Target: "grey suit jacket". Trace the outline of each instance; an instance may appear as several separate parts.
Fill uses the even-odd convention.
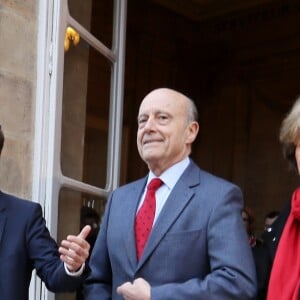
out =
[[[139,201],[146,183],[147,177],[119,188],[110,195],[98,237],[93,250],[90,261],[91,273],[86,282],[84,288],[85,299],[89,300],[122,299],[116,292],[117,287],[127,281],[132,281],[140,276],[151,284],[151,300],[190,300],[194,299],[208,300],[212,299],[225,300],[239,300],[254,299],[256,292],[256,277],[254,264],[246,233],[241,219],[242,195],[238,187],[226,181],[201,170],[192,161],[173,189],[154,226],[139,263],[136,257],[134,230],[134,220]]]

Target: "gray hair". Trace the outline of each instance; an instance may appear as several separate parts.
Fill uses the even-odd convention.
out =
[[[187,116],[187,121],[189,122],[198,121],[198,119],[199,117],[197,108],[193,100],[192,99],[187,97],[188,101]]]

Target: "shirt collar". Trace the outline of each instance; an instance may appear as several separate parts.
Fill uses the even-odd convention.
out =
[[[190,158],[186,157],[163,172],[159,177],[169,189],[172,189],[175,185],[182,174],[189,164],[190,162]],[[151,171],[150,170],[148,177],[147,184],[155,177],[158,177]]]

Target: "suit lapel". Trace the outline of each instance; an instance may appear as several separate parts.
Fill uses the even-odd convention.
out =
[[[146,177],[137,183],[130,193],[125,197],[130,200],[126,203],[126,207],[124,207],[124,212],[127,212],[124,222],[123,231],[124,229],[123,236],[127,254],[131,265],[134,270],[137,264],[137,259],[135,239],[134,225],[136,212],[137,208],[145,186],[146,182]]]
[[[140,268],[148,257],[154,250],[163,238],[169,229],[179,216],[184,209],[188,204],[194,194],[192,187],[199,184],[200,180],[199,169],[192,162],[187,169],[183,174],[174,187],[165,204],[152,230],[151,234],[147,243],[140,261],[139,260],[138,268]]]

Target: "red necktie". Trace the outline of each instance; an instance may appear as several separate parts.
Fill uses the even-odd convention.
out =
[[[135,223],[135,235],[136,243],[137,257],[139,261],[145,245],[152,229],[153,222],[155,214],[156,205],[155,194],[156,190],[161,186],[163,182],[159,178],[155,178],[150,181],[147,187],[147,192],[143,203],[138,212],[136,216]]]

